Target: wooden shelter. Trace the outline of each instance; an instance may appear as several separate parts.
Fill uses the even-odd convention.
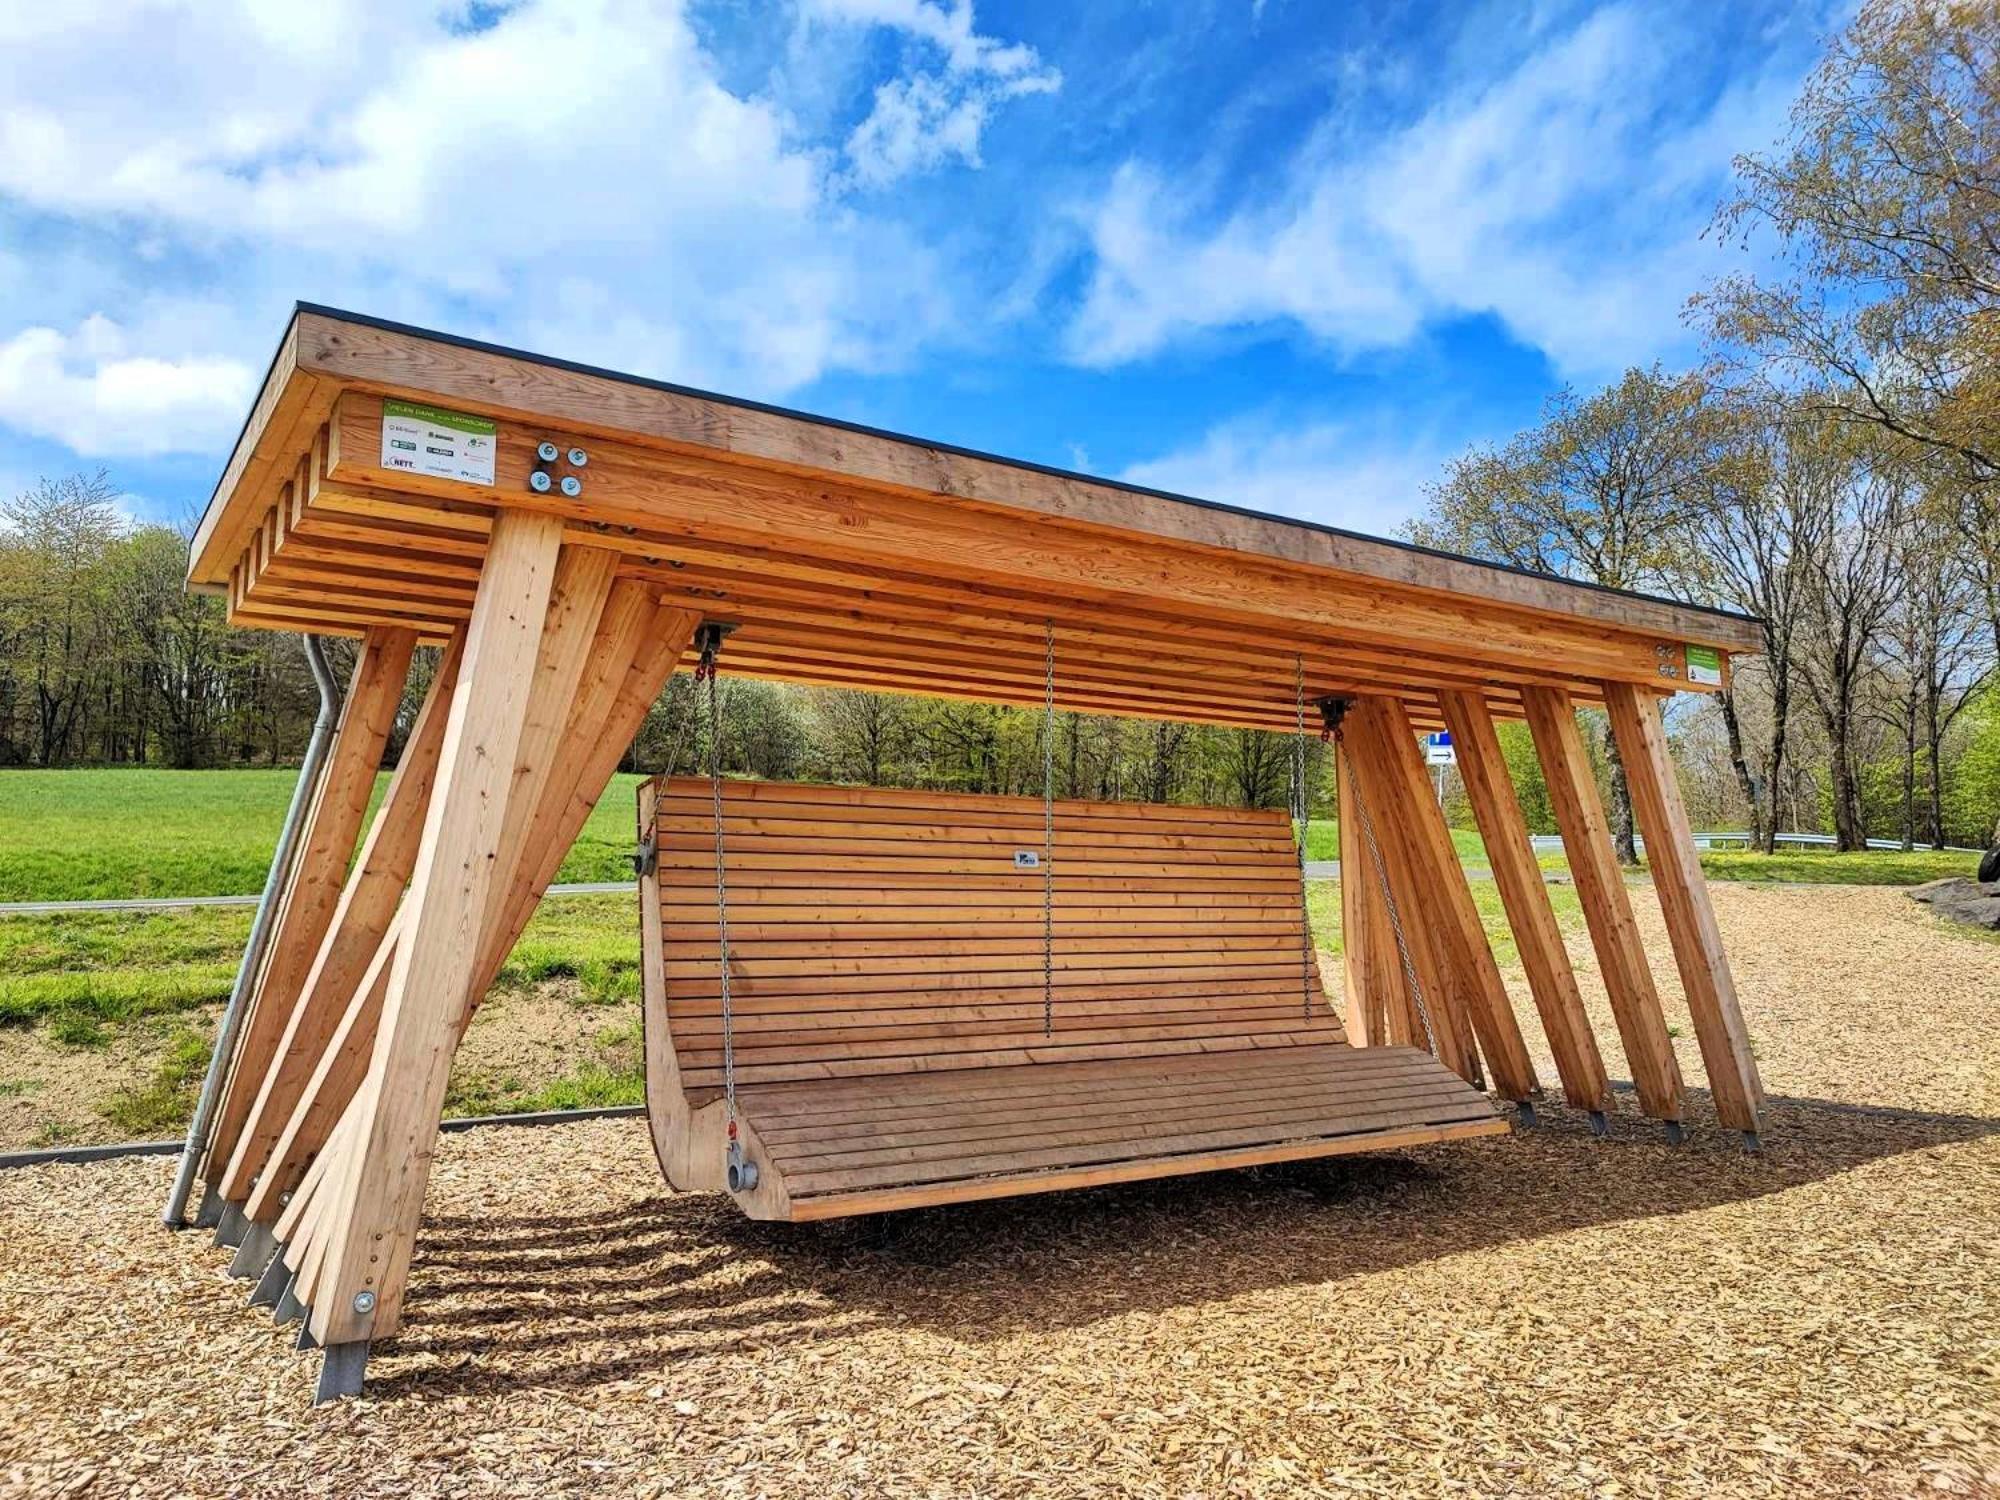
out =
[[[1291,832],[1277,815],[673,780],[646,788],[643,893],[650,1103],[663,1165],[679,1187],[728,1187],[753,1215],[809,1218],[1504,1130],[1488,1095],[1527,1105],[1538,1082],[1418,753],[1417,731],[1448,728],[1567,1101],[1601,1117],[1611,1089],[1500,754],[1496,720],[1526,719],[1541,759],[1641,1109],[1677,1129],[1684,1089],[1575,716],[1584,704],[1610,712],[1720,1122],[1755,1138],[1761,1091],[1662,734],[1661,697],[1715,688],[1757,639],[1753,620],[1019,463],[301,304],[290,324],[194,541],[190,585],[226,594],[234,623],[360,638],[356,669],[230,1056],[201,1163],[204,1211],[247,1275],[328,1354],[329,1389],[357,1387],[368,1341],[395,1332],[455,1046],[642,720],[705,625],[727,624],[724,673],[1294,732],[1304,711],[1341,719],[1342,837],[1345,1025],[1318,986]],[[354,851],[415,646],[442,645],[443,658],[375,821]],[[726,865],[736,926],[714,898]]]

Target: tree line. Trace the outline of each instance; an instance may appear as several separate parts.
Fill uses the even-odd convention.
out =
[[[1735,191],[1718,211],[1712,232],[1755,248],[1771,269],[1727,277],[1692,299],[1687,316],[1704,337],[1707,357],[1696,370],[1634,369],[1599,392],[1559,392],[1536,428],[1451,463],[1411,532],[1417,540],[1607,585],[1727,606],[1760,618],[1764,648],[1713,703],[1713,722],[1682,719],[1682,741],[1719,735],[1727,780],[1700,788],[1711,809],[1747,822],[1766,846],[1779,828],[1826,828],[1849,850],[1871,835],[1924,843],[1992,841],[2000,791],[1992,776],[1993,676],[2000,659],[2000,9],[1952,0],[1871,0],[1832,45],[1795,104],[1787,137],[1773,154],[1738,158]],[[1607,745],[1615,820],[1629,856],[1632,817],[1614,747]]]
[[[1721,695],[1683,700],[1670,725],[1696,822],[1750,827],[1766,848],[1779,830],[1830,831],[1844,849],[1870,838],[1986,844],[2000,809],[2000,107],[2000,11],[1963,0],[1871,0],[1827,51],[1775,152],[1744,157],[1712,232],[1754,246],[1766,270],[1724,278],[1689,304],[1706,353],[1694,370],[1635,369],[1598,392],[1560,391],[1532,430],[1449,463],[1409,533],[1415,541],[1586,581],[1738,609],[1762,621],[1763,655],[1743,661]],[[147,764],[194,767],[276,764],[300,754],[317,700],[296,639],[228,627],[220,600],[185,592],[188,537],[180,528],[122,523],[113,479],[103,472],[46,480],[0,507],[0,765]],[[981,704],[732,682],[725,757],[731,771],[1000,792],[1040,792],[1040,716]],[[1054,778],[1058,794],[1281,806],[1289,793],[1292,749],[1280,735],[1060,713],[1055,725]],[[640,733],[627,764],[657,770],[670,754],[690,686],[677,678]],[[1502,739],[1532,827],[1554,827],[1527,736],[1512,727]],[[1632,817],[1614,744],[1598,724],[1591,743],[1625,854],[1631,855]],[[1327,783],[1317,740],[1309,748],[1318,803]],[[421,661],[406,706],[406,725],[428,674]],[[1447,807],[1463,821],[1462,798],[1447,785]]]

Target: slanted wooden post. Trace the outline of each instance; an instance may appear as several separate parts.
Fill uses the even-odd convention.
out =
[[[1596,1043],[1504,759],[1492,716],[1483,698],[1474,693],[1446,691],[1438,695],[1454,744],[1458,765],[1569,1105],[1593,1113],[1600,1125],[1611,1100],[1609,1080]]]
[[[1680,973],[1719,1120],[1728,1127],[1744,1132],[1754,1148],[1763,1093],[1726,952],[1723,948],[1668,749],[1657,695],[1627,683],[1606,683],[1606,701],[1644,839],[1646,855]]]
[[[545,781],[509,874],[494,885],[510,894],[502,920],[483,934],[479,965],[459,1021],[460,1033],[514,946],[692,635],[698,616],[657,603],[649,586],[627,579],[611,586],[559,746],[559,761]],[[332,1150],[331,1136],[367,1073],[399,932],[392,927],[375,952],[301,1090],[246,1210],[254,1220],[279,1213],[282,1193],[297,1185],[318,1151]]]
[[[271,1155],[305,1084],[324,1053],[362,977],[388,931],[414,864],[463,647],[461,631],[445,650],[382,803],[308,969],[272,1063],[261,1080],[234,1151],[220,1177],[220,1192],[227,1201],[245,1204],[251,1222],[272,1222],[281,1196],[297,1184],[297,1171],[282,1171],[283,1153]],[[258,1184],[268,1187],[260,1203],[247,1203]]]
[[[1421,759],[1415,730],[1401,701],[1383,698],[1360,699],[1356,710],[1380,743],[1401,793],[1399,799],[1428,888],[1425,899],[1434,911],[1449,954],[1448,978],[1455,986],[1491,1072],[1496,1092],[1519,1103],[1529,1100],[1537,1088],[1533,1067],[1465,874]]]
[[[512,797],[554,582],[563,522],[555,517],[505,509],[496,516],[466,637],[465,651],[377,1032],[369,1076],[349,1109],[353,1133],[319,1191],[330,1195],[327,1264],[311,1319],[312,1334],[324,1347],[360,1343],[398,1327],[402,1294],[427,1182],[458,1026],[480,953],[481,932],[499,852],[509,837],[509,821],[528,814]]]
[[[1528,687],[1523,690],[1524,706],[1639,1100],[1645,1113],[1668,1122],[1675,1135],[1682,1112],[1682,1081],[1655,985],[1640,939],[1593,772],[1582,744],[1571,699],[1560,688]]]
[[[1395,769],[1393,752],[1384,743],[1375,722],[1365,717],[1358,702],[1348,712],[1341,745],[1353,779],[1357,813],[1365,805],[1414,974],[1438,1059],[1467,1081],[1479,1085],[1484,1082],[1463,995],[1451,976],[1456,958],[1441,929],[1434,878],[1412,832],[1413,817],[1406,805],[1406,788]],[[1417,1045],[1422,1045],[1420,1019]]]
[[[1416,1015],[1381,889],[1380,876],[1370,853],[1357,800],[1350,752],[1343,745],[1336,757],[1344,987],[1346,1002],[1345,1027],[1350,1043],[1357,1046],[1406,1045],[1427,1046]]]
[[[302,830],[299,854],[284,892],[263,967],[254,990],[209,1140],[203,1176],[213,1187],[233,1153],[246,1118],[278,1052],[310,961],[331,921],[400,700],[417,637],[413,630],[373,626],[365,633],[323,775]]]

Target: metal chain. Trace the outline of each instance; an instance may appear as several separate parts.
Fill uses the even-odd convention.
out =
[[[651,823],[641,833],[642,844],[657,848],[657,832],[660,796],[666,789],[665,784],[672,778],[682,750],[696,725],[700,704],[700,670],[698,666],[692,690],[682,713],[673,716],[677,721],[671,734],[668,754],[654,779],[660,783],[660,793],[653,798]]]
[[[722,726],[717,675],[712,657],[705,657],[698,672],[706,676],[710,734],[709,755],[714,831],[715,883],[717,906],[719,987],[722,1024],[725,1109],[728,1143],[733,1151],[738,1141],[738,1123],[733,1036],[733,1014],[725,857],[722,770]]]
[[[1044,1038],[1052,1036],[1053,1011],[1053,853],[1054,692],[1055,640],[1052,619],[1045,621],[1045,692],[1042,740],[1044,781],[1044,847],[1042,856],[1044,907]]]
[[[1305,684],[1302,655],[1295,652],[1295,733],[1293,742],[1291,808],[1301,903],[1300,971],[1302,1016],[1308,1024],[1312,1019],[1312,993],[1311,974],[1313,951],[1309,904],[1306,897],[1305,882],[1306,843],[1309,830],[1309,810],[1306,787]]]
[[[1405,979],[1415,1003],[1428,1051],[1435,1055],[1438,1049],[1435,1034],[1421,984],[1417,976],[1375,831],[1360,789],[1359,777],[1350,768],[1346,784],[1354,793],[1355,809],[1383,897]],[[1336,732],[1336,742],[1342,737]]]

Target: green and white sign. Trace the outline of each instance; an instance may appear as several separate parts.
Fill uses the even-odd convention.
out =
[[[387,468],[433,477],[491,486],[495,482],[496,424],[489,419],[426,405],[390,400],[384,402],[381,465]]]
[[[1689,644],[1685,647],[1686,679],[1689,683],[1719,687],[1722,683],[1722,662],[1720,653],[1714,648]]]

